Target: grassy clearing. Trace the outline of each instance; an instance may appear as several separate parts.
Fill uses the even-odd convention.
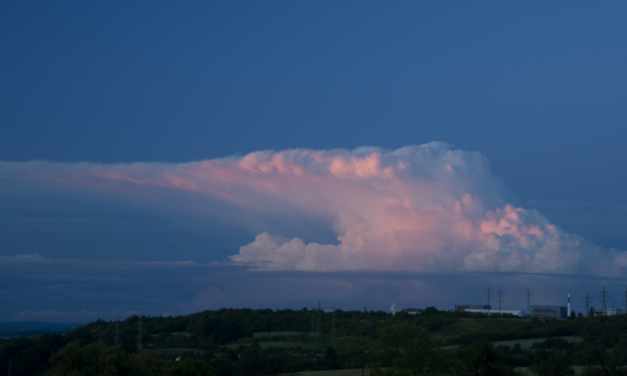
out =
[[[183,336],[190,337],[191,335],[191,333],[185,332],[174,332],[170,334],[173,334],[171,335],[178,336]]]
[[[299,346],[305,348],[310,346],[300,342],[288,342],[282,341],[284,342],[262,342],[256,343],[262,348],[274,347],[277,348],[295,348]],[[235,344],[224,345],[223,347],[234,349],[236,349],[240,346],[249,346],[253,343],[239,343]]]
[[[534,343],[539,343],[544,341],[549,337],[542,337],[544,338],[522,339],[515,340],[497,341],[494,342],[494,346],[505,346],[513,348],[518,342],[523,350],[530,349]],[[563,336],[559,337],[552,337],[555,338],[561,338],[569,342],[573,342],[577,343],[582,342],[585,338],[574,336]],[[443,346],[442,349],[446,350],[455,349],[460,345],[452,345],[450,346]]]
[[[516,340],[498,341],[494,342],[495,347],[500,345],[505,346],[512,348],[514,347],[516,343],[519,343],[522,349],[527,349],[531,348],[533,344],[545,341],[548,338],[537,338],[533,339],[526,339]],[[556,337],[561,338],[569,342],[579,343],[585,340],[581,337],[569,336]]]
[[[204,354],[205,352],[204,350],[200,350],[191,348],[163,348],[161,349],[153,349],[152,351],[158,354],[165,355],[178,355],[182,354],[186,352],[193,352],[197,354]]]
[[[305,376],[362,376],[362,369],[346,369],[344,370],[318,371],[302,372],[297,375]],[[523,375],[534,376],[531,372],[528,367],[517,367],[516,370],[521,372]],[[582,366],[574,366],[573,368],[578,376],[583,372],[584,367]],[[368,369],[365,370],[365,375],[369,375]]]
[[[362,376],[362,369],[360,368],[358,369],[349,369],[339,370],[319,371],[300,372],[298,375],[306,376]],[[369,371],[367,368],[365,371],[365,375],[369,375]]]
[[[169,334],[176,336],[181,336],[190,337],[191,335],[191,333],[185,332],[174,332]],[[161,334],[154,334],[151,336],[156,337]]]
[[[475,318],[463,318],[457,322],[430,333],[435,340],[444,340],[470,334],[493,332],[500,332],[509,331],[528,324],[531,320],[519,319],[505,319],[483,318],[479,319]]]
[[[536,376],[535,374],[530,371],[529,367],[517,367],[516,370],[521,372],[523,375],[530,376]],[[578,375],[582,374],[585,367],[583,366],[575,366],[571,367],[573,368],[576,374],[577,375]]]
[[[257,332],[253,333],[255,338],[256,337],[279,336],[282,335],[286,336],[291,335],[300,335],[304,333],[304,332],[283,331],[276,331],[274,332]]]

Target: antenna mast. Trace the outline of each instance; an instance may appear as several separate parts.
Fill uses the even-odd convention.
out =
[[[609,295],[605,288],[605,286],[603,286],[602,295],[601,297],[602,301],[602,307],[603,313],[607,315],[607,300],[609,297]]]

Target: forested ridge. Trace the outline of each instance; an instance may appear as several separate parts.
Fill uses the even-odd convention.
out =
[[[469,349],[492,352],[500,371],[514,367],[530,367],[558,359],[563,366],[622,365],[627,361],[627,315],[591,318],[570,318],[566,320],[546,320],[516,317],[509,315],[488,317],[480,314],[443,312],[430,307],[421,315],[410,315],[404,312],[394,315],[379,311],[342,311],[328,312],[306,309],[299,310],[281,310],[223,309],[173,317],[145,317],[133,316],[119,322],[98,320],[83,326],[66,335],[45,334],[40,337],[0,339],[0,375],[7,375],[10,366],[12,375],[62,375],[79,368],[79,374],[105,374],[104,369],[119,367],[119,374],[138,375],[147,370],[150,374],[183,375],[185,366],[198,374],[236,375],[291,374],[303,371],[362,367],[363,350],[374,351],[373,355],[364,357],[371,367],[378,364],[376,353],[381,348],[386,331],[400,333],[399,325],[420,337],[423,333],[442,356],[450,360],[447,364],[457,364],[459,372],[470,364]],[[381,358],[384,365],[392,362],[391,358]]]

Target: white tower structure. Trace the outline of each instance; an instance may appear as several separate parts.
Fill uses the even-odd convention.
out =
[[[393,303],[390,310],[391,314],[394,316],[397,311],[396,308],[395,304]]]
[[[570,293],[568,293],[568,300],[567,317],[570,317],[571,313],[570,300]]]

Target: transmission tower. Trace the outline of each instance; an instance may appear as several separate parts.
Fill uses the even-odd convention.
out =
[[[499,313],[501,313],[502,309],[502,305],[504,301],[504,293],[500,287],[499,290],[497,294],[497,298],[499,306]]]
[[[607,301],[609,298],[609,294],[605,288],[605,286],[603,286],[603,289],[601,295],[601,300],[603,313],[606,314],[607,310]]]
[[[317,311],[317,316],[316,335],[316,348],[320,346],[320,340],[321,328],[320,319],[321,313],[320,302],[319,300]]]
[[[531,297],[532,295],[529,287],[527,290],[526,296],[527,306],[527,314],[531,314],[530,303],[531,305]]]
[[[489,285],[486,293],[487,303],[487,305],[490,306],[490,310],[491,308],[490,304],[491,298],[491,291]]]
[[[119,316],[116,320],[115,327],[115,339],[114,346],[118,346],[119,344]]]
[[[590,297],[588,293],[587,292],[585,300],[586,308],[586,317],[590,317],[591,297],[590,299]]]
[[[314,305],[312,308],[312,313],[311,330],[311,334],[310,338],[311,346],[314,346],[315,344],[315,314],[316,310]]]
[[[142,326],[141,315],[139,315],[138,333],[137,344],[137,353],[138,355],[141,354],[142,346]]]
[[[336,346],[336,329],[335,310],[335,306],[333,306],[332,317],[332,345],[334,349]]]

